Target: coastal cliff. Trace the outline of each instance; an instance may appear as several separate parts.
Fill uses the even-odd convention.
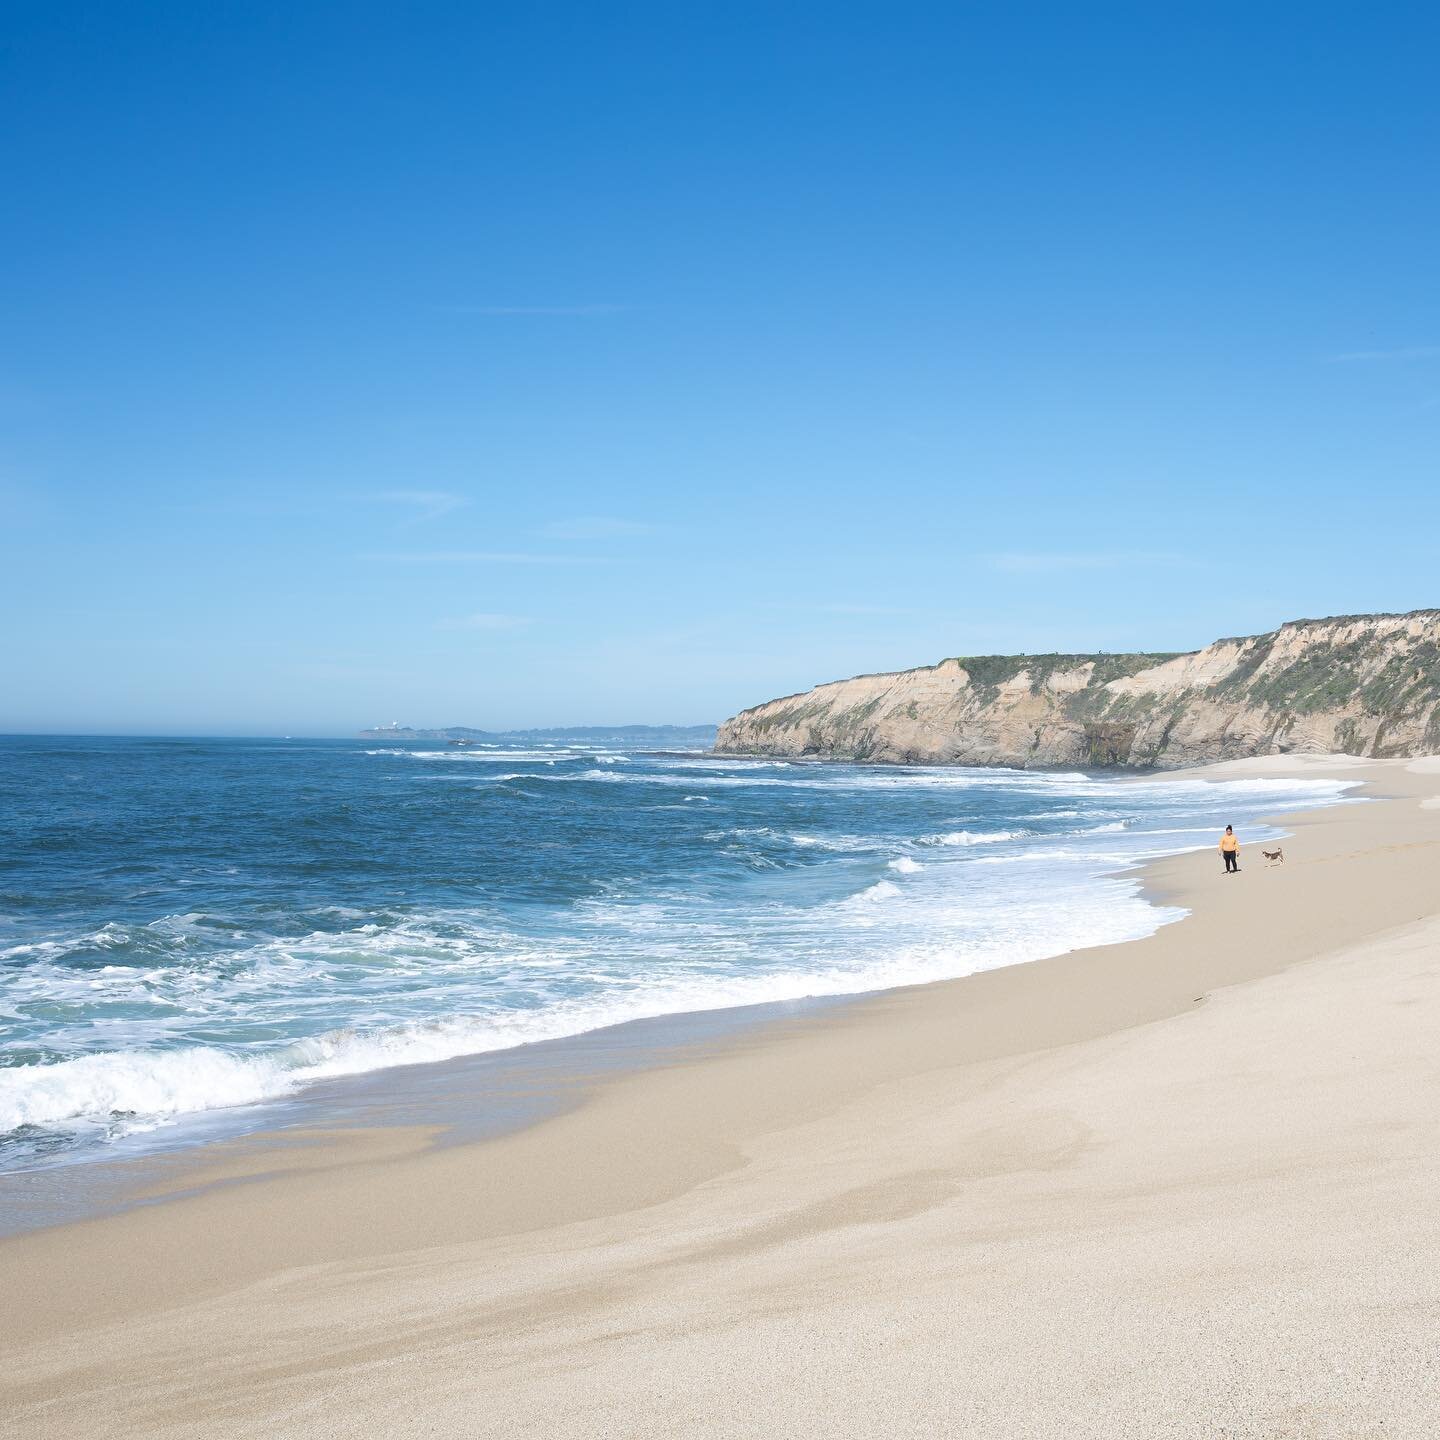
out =
[[[1440,752],[1440,609],[1398,614],[1294,621],[1263,635],[1219,640],[1199,651],[1177,654],[1061,654],[949,658],[931,666],[834,682],[747,709],[719,726],[716,752],[908,763],[932,763],[1040,768],[1054,766],[1172,768],[1259,755],[1337,752],[1378,758]]]

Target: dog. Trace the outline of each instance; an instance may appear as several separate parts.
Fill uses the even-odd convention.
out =
[[[1273,850],[1261,850],[1261,854],[1268,865],[1275,864],[1284,864],[1284,858],[1283,848],[1278,847]]]

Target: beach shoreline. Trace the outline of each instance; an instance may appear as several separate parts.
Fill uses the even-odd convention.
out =
[[[878,1433],[861,1420],[883,1401],[895,1433],[1008,1433],[1021,1434],[1162,1433],[1144,1428],[1085,1429],[1085,1385],[1139,1417],[1188,1384],[1189,1405],[1229,1403],[1184,1362],[1148,1378],[1089,1351],[1077,1317],[1131,1302],[1044,1237],[1072,1227],[1120,1273],[1190,1274],[1151,1249],[1156,1227],[1182,1228],[1197,1196],[1244,1193],[1156,1175],[1129,1151],[1177,1149],[1177,1118],[1239,1105],[1249,1061],[1234,1035],[1248,1026],[1270,1036],[1278,1069],[1252,1096],[1259,1111],[1317,1060],[1282,1020],[1294,995],[1328,1017],[1364,950],[1423,990],[1402,1030],[1437,1003],[1430,952],[1440,845],[1440,762],[1281,757],[1186,772],[1209,777],[1296,772],[1362,781],[1371,803],[1285,815],[1287,864],[1263,870],[1253,849],[1238,882],[1222,879],[1215,856],[1189,851],[1145,866],[1145,894],[1191,912],[1148,938],[848,1000],[821,1013],[771,1020],[652,1066],[597,1077],[569,1107],[501,1137],[436,1147],[434,1126],[411,1125],[253,1139],[230,1156],[189,1154],[180,1198],[0,1240],[0,1275],[25,1301],[0,1319],[7,1406],[26,1435],[112,1434],[433,1433],[464,1429],[484,1409],[504,1434]],[[1281,1397],[1260,1394],[1278,1356],[1261,1347],[1243,1369],[1252,1398],[1226,1431],[1199,1410],[1172,1434],[1354,1434],[1353,1395],[1374,1395],[1374,1376],[1327,1412],[1279,1421]],[[1048,1255],[1050,1279],[1077,1308],[1053,1341],[1069,1359],[1068,1411],[993,1335],[978,1339],[981,1298],[1013,1341],[1043,1319],[1033,1267]],[[757,1336],[831,1336],[830,1390],[807,1411],[766,1389]],[[1352,1071],[1365,1097],[1384,1089],[1409,1143],[1426,1123],[1386,1089],[1402,1055],[1382,1013]],[[927,1375],[902,1396],[845,1348],[895,1344]],[[1192,1048],[1197,1029],[1218,1029],[1219,1070],[1167,1073],[1147,1051]],[[1173,1159],[1179,1171],[1225,1168],[1223,1136],[1205,1131]],[[1314,1233],[1314,1260],[1356,1212],[1333,1202]],[[1322,1115],[1304,1154],[1332,1194]],[[916,1255],[943,1255],[954,1288],[933,1294]],[[1386,1223],[1424,1226],[1408,1189],[1387,1207]],[[1435,1276],[1411,1270],[1410,1318],[1434,1296]],[[1051,1214],[1019,1249],[1004,1216]],[[1398,1370],[1383,1402],[1397,1425],[1411,1424]],[[1430,1161],[1396,1143],[1417,1184]],[[1114,1107],[1128,1088],[1149,1129]],[[1191,1203],[1164,1207],[1161,1189],[1177,1183]],[[1156,1087],[1173,1093],[1169,1114],[1152,1103]],[[735,1382],[733,1413],[716,1386]],[[659,1371],[688,1377],[685,1395]]]
[[[42,1165],[0,1170],[0,1237],[106,1215],[169,1196],[193,1192],[196,1166],[249,1169],[255,1151],[292,1150],[315,1134],[334,1145],[344,1131],[412,1128],[426,1133],[428,1146],[497,1139],[584,1103],[588,1090],[623,1073],[692,1061],[736,1036],[886,994],[969,977],[975,970],[923,980],[883,982],[877,975],[870,985],[749,1003],[731,1001],[616,1021],[544,1039],[311,1080],[293,1092],[242,1105],[184,1112]],[[1148,934],[1188,913],[1181,904],[1167,905],[1148,869],[1155,857],[1141,853],[1098,860],[1094,879],[1121,880],[1150,917]],[[1187,778],[1167,773],[1084,777],[1101,780],[1117,802],[1128,788]],[[1304,760],[1265,768],[1259,779],[1286,769],[1301,782],[1307,778]],[[1037,958],[1048,960],[1094,946],[1093,940],[1075,940]],[[1236,766],[1233,780],[1257,779],[1253,766]],[[823,771],[837,762],[816,760],[808,764]],[[1004,959],[992,969],[1033,961]],[[1264,818],[1247,813],[1252,829]],[[1110,821],[1100,831],[1132,823]],[[1338,803],[1334,795],[1315,805]]]

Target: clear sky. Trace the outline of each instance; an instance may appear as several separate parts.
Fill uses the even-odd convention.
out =
[[[1440,9],[1431,4],[853,4],[125,3],[5,2],[0,30],[0,316],[0,730],[346,734],[377,721],[479,725],[704,721],[828,678],[982,651],[1189,648],[1299,616],[1440,605]]]

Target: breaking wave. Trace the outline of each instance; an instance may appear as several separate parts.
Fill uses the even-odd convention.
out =
[[[77,790],[46,795],[56,767],[37,764],[0,910],[0,1163],[33,1163],[38,1137],[88,1155],[104,1141],[184,1134],[184,1117],[294,1101],[319,1081],[548,1041],[639,1018],[918,984],[1148,934],[1180,913],[1146,903],[1130,869],[1149,856],[1205,846],[1226,819],[1263,838],[1262,813],[1338,800],[1344,784],[1312,781],[1095,780],[1094,776],[852,766],[551,747],[424,750],[196,742],[170,750],[137,744],[67,742]]]

